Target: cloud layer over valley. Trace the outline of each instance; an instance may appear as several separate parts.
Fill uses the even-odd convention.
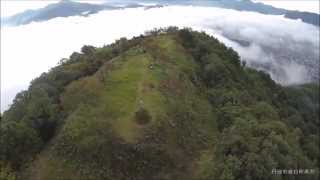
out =
[[[250,66],[269,72],[272,78],[283,85],[297,84],[319,80],[319,28],[296,20],[287,19],[282,16],[266,15],[250,12],[243,12],[210,7],[178,6],[166,6],[161,8],[136,8],[102,11],[87,17],[76,16],[64,18],[55,18],[48,21],[13,27],[2,27],[1,33],[1,111],[7,108],[17,92],[27,88],[30,81],[57,64],[61,58],[68,57],[74,51],[78,51],[84,45],[102,46],[122,37],[131,38],[156,27],[176,26],[181,27],[190,27],[196,30],[202,30],[216,37],[229,46],[235,49],[246,62]]]

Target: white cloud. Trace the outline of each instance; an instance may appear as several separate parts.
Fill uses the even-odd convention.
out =
[[[319,48],[319,28],[297,21],[287,19],[281,16],[272,16],[249,12],[242,12],[209,7],[175,6],[169,6],[169,7],[157,8],[146,10],[140,8],[105,11],[86,17],[77,16],[65,18],[56,18],[49,21],[33,23],[26,25],[15,27],[5,27],[1,29],[1,89],[1,110],[6,109],[16,93],[27,87],[30,81],[57,64],[60,59],[68,56],[74,51],[79,51],[82,46],[86,44],[97,46],[102,46],[110,43],[119,38],[124,36],[129,38],[140,34],[155,27],[166,27],[172,25],[182,27],[191,27],[197,30],[204,30],[217,37],[224,42],[238,51],[243,58],[250,62],[270,62],[277,65],[286,66],[283,62],[278,63],[270,53],[265,51],[265,47],[275,46],[276,48],[282,42],[288,42],[288,39],[294,43],[308,43],[311,48]],[[304,80],[304,67],[298,63],[293,62],[284,72],[288,77],[286,82],[293,83],[298,83]],[[245,47],[232,40],[232,35],[250,42],[250,46]],[[319,59],[315,59],[311,54],[311,60],[319,64]],[[274,78],[280,82],[283,81],[277,79],[277,75],[273,74]],[[302,48],[298,44],[295,48]],[[299,69],[296,74],[294,69]]]

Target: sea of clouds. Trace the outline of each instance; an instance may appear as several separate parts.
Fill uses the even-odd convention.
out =
[[[240,55],[242,60],[246,61],[249,66],[268,71],[273,79],[284,85],[305,83],[319,77],[318,71],[319,63],[319,28],[296,20],[287,19],[281,16],[268,15],[209,7],[177,6],[165,6],[167,7],[149,9],[137,8],[103,11],[88,17],[75,16],[66,18],[56,18],[48,21],[13,27],[1,27],[1,112],[8,108],[16,94],[22,90],[27,89],[30,81],[57,64],[61,58],[68,57],[72,52],[77,51],[84,45],[102,46],[122,37],[130,38],[141,34],[150,29],[169,26],[190,27],[196,30],[206,31],[237,51]]]

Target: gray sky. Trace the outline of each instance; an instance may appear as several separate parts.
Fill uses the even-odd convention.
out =
[[[51,3],[54,3],[58,1],[53,0],[47,1],[49,0],[1,0],[1,16],[3,17],[12,15],[16,13],[21,12],[27,9],[35,9],[43,7]],[[253,0],[256,2],[261,2],[267,4],[273,5],[273,6],[287,9],[305,11],[319,13],[319,0]],[[81,0],[81,2],[98,3],[103,2],[108,0],[95,0],[87,1]]]
[[[319,0],[253,0],[256,2],[262,2],[262,3],[271,5],[277,7],[292,10],[296,10],[312,12],[320,14],[319,13]]]

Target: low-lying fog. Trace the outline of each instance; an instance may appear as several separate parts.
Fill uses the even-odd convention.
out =
[[[102,46],[122,37],[128,37],[137,36],[145,31],[158,27],[176,26],[181,27],[190,27],[196,30],[203,30],[219,39],[236,50],[249,66],[268,71],[273,79],[284,85],[295,84],[319,80],[319,27],[309,25],[297,20],[290,20],[281,16],[265,15],[249,12],[244,12],[208,7],[176,6],[166,6],[168,7],[147,9],[139,8],[105,11],[86,17],[77,16],[65,18],[57,18],[43,22],[14,27],[1,27],[1,111],[5,110],[12,101],[16,93],[28,87],[30,81],[57,64],[61,58],[68,57],[74,51],[78,51],[84,45]]]

